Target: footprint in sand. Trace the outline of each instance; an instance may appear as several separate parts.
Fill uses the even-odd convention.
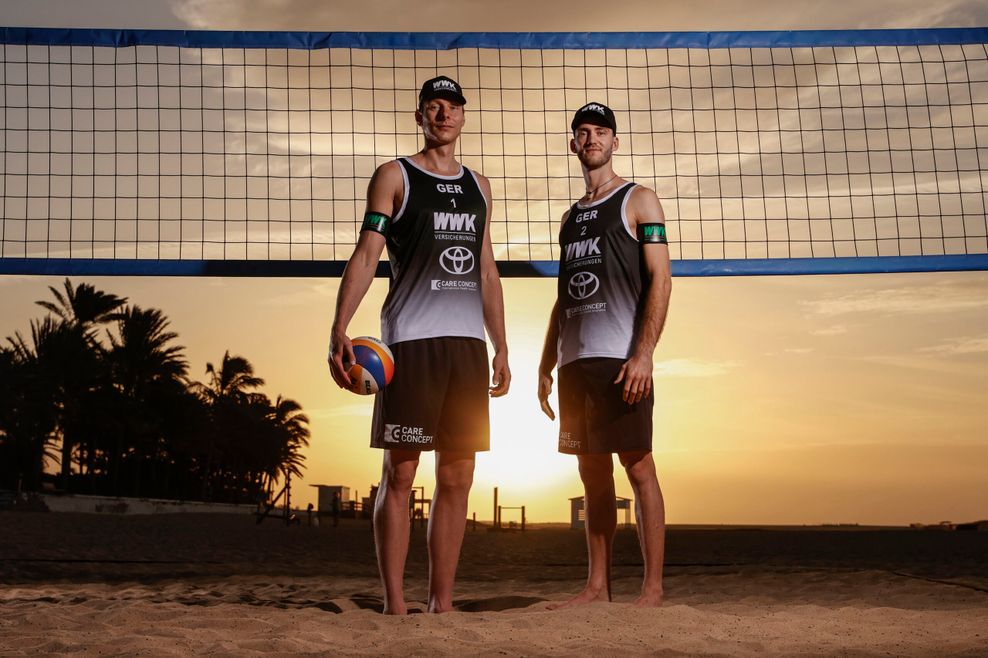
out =
[[[463,612],[497,612],[528,607],[534,604],[546,601],[546,599],[537,597],[523,596],[509,596],[511,595],[472,600],[454,603],[454,608]]]

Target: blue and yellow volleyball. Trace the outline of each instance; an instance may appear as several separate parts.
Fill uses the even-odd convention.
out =
[[[375,394],[386,386],[393,379],[395,368],[394,357],[387,345],[374,337],[362,336],[351,341],[356,361],[349,367],[348,374],[351,380],[350,391],[362,395],[368,395]]]

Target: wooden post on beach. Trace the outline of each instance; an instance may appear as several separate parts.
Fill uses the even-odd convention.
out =
[[[286,481],[285,488],[285,517],[284,519],[285,525],[290,525],[291,521],[291,473],[285,470]]]
[[[493,529],[498,529],[500,526],[499,510],[498,501],[498,487],[494,486],[494,515],[492,525]]]
[[[522,505],[521,510],[521,530],[525,532],[526,524],[526,507]]]
[[[476,516],[476,512],[472,512],[472,531],[476,533],[477,525]]]

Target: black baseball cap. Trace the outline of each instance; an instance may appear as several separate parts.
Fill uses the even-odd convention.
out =
[[[575,131],[578,126],[585,123],[611,128],[616,134],[617,130],[615,115],[612,110],[603,104],[595,102],[590,102],[577,110],[571,124],[571,130]]]
[[[419,108],[424,103],[438,97],[453,101],[462,105],[466,105],[466,100],[462,93],[462,89],[458,83],[452,79],[446,76],[439,76],[426,81],[421,88],[419,96]]]

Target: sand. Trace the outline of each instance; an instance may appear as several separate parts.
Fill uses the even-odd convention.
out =
[[[0,656],[70,653],[85,655],[464,655],[688,655],[692,656],[817,655],[988,656],[988,533],[899,530],[837,530],[671,529],[668,538],[665,607],[643,611],[630,606],[641,583],[641,560],[633,530],[620,530],[615,543],[614,602],[558,611],[547,611],[548,602],[562,600],[580,590],[585,572],[583,534],[562,527],[495,533],[480,529],[466,534],[454,612],[446,615],[411,614],[401,618],[380,616],[381,602],[369,522],[344,520],[340,527],[284,527],[270,520],[258,527],[251,518],[215,515],[118,516],[0,512]],[[422,611],[426,594],[425,531],[417,527],[413,534],[406,579],[411,608]]]

